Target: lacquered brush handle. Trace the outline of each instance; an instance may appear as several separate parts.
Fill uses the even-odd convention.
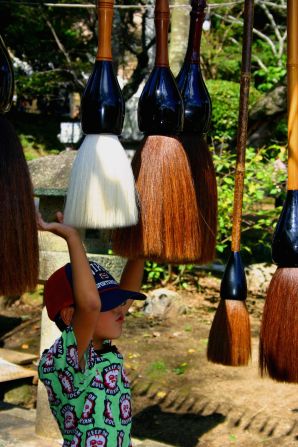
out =
[[[251,56],[253,29],[254,5],[254,0],[245,0],[244,13],[244,26],[242,52],[241,77],[240,82],[240,99],[238,119],[237,148],[236,173],[235,178],[233,216],[232,237],[232,241],[231,248],[233,252],[240,252],[241,226],[244,182],[245,170],[245,158],[247,138],[248,107],[249,99],[249,92],[251,73]]]
[[[288,0],[287,25],[288,30],[287,57],[287,70],[288,92],[288,190],[298,190],[298,4],[297,0]]]
[[[120,135],[122,130],[125,106],[121,90],[112,66],[111,38],[114,0],[98,0],[97,6],[98,14],[98,50],[94,67],[82,96],[81,107],[81,121],[82,129],[85,134],[93,134],[110,133],[116,135]]]
[[[244,301],[247,296],[247,286],[245,273],[241,257],[240,252],[232,252],[227,263],[221,283],[220,292],[221,299],[230,300]]]
[[[155,66],[162,67],[169,67],[168,46],[168,32],[169,28],[170,16],[169,4],[168,0],[156,0],[155,9],[155,18],[156,40],[156,49]]]
[[[206,0],[192,0],[191,4],[192,8],[190,14],[190,26],[188,44],[185,60],[192,63],[200,64],[200,46],[202,30],[202,27],[205,16]]]
[[[0,114],[4,114],[4,113],[8,112],[11,106],[12,102],[14,87],[14,75],[12,63],[9,54],[0,35]]]
[[[275,231],[272,244],[272,257],[274,262],[280,267],[298,267],[298,5],[297,0],[288,0],[287,23],[287,34],[288,38],[287,47],[287,71],[288,93],[288,187],[287,196],[277,225]]]
[[[168,54],[168,37],[169,15],[169,5],[168,0],[157,0],[155,8],[156,44],[156,54],[155,65],[146,83],[139,100],[138,107],[138,122],[140,130],[148,135],[175,135],[181,131],[183,126],[183,101],[172,73],[169,67]]]
[[[113,13],[114,0],[97,0],[98,27],[98,49],[97,53],[96,60],[104,60],[111,61],[112,59],[111,37],[112,33]]]
[[[183,99],[185,111],[183,133],[202,135],[208,131],[210,123],[212,106],[210,97],[201,72],[200,63],[200,47],[203,21],[205,16],[204,10],[206,6],[205,0],[192,0],[192,9],[190,13],[190,25],[187,50],[182,67],[176,79]]]

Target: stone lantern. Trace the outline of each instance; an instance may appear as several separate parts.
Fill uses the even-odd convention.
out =
[[[71,167],[77,152],[73,150],[66,150],[57,155],[51,155],[39,158],[28,162],[35,195],[39,200],[39,209],[45,221],[53,221],[57,211],[63,211]],[[119,280],[125,263],[125,259],[108,254],[110,247],[110,232],[106,230],[89,230],[81,229],[80,233],[88,258],[99,263],[109,270],[116,280]],[[63,239],[53,234],[46,232],[39,232],[39,254],[40,260],[39,281],[42,285],[53,272],[69,261],[67,245]],[[38,383],[36,431],[38,435],[50,438],[61,438],[61,434],[49,408],[46,391],[43,385]],[[44,308],[42,312],[40,352],[49,347],[60,334],[54,323],[50,321]]]

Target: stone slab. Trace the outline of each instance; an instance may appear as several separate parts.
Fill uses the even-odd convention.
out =
[[[0,403],[0,447],[14,447],[18,446],[27,447],[61,447],[63,442],[59,439],[50,439],[36,435],[34,430],[36,414],[36,410],[27,410],[7,405]],[[142,440],[138,439],[133,439],[133,447],[171,447],[170,445],[161,443],[147,439]]]
[[[64,265],[69,262],[69,257],[68,252],[45,251],[41,250],[40,253],[40,261],[39,278],[40,282],[46,281],[53,272]],[[96,262],[103,266],[114,276],[117,281],[119,281],[123,269],[126,262],[126,259],[117,256],[94,254],[87,253],[88,259]]]
[[[8,349],[0,348],[0,358],[1,358],[9,362],[13,363],[17,365],[23,365],[32,363],[32,362],[38,358],[38,356],[30,353],[26,353],[18,351]]]
[[[19,379],[24,378],[33,377],[37,375],[37,372],[33,370],[27,369],[7,361],[0,357],[0,383]]]

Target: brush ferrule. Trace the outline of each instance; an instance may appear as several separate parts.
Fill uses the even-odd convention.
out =
[[[281,267],[298,267],[298,190],[288,190],[281,214],[273,237],[272,248],[272,257],[274,262]]]
[[[227,300],[231,300],[244,301],[247,296],[247,286],[245,273],[241,258],[240,252],[231,252],[228,262],[226,266],[222,280],[220,289],[220,293],[221,299]]]

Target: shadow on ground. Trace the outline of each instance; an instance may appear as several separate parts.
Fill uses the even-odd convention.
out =
[[[1,337],[5,334],[13,329],[17,326],[21,324],[23,320],[19,317],[12,317],[1,315],[0,316],[0,337]]]
[[[210,415],[205,416],[192,413],[177,414],[163,411],[159,405],[154,405],[148,407],[134,416],[133,427],[133,436],[142,439],[148,438],[156,441],[170,444],[179,447],[195,447],[198,443],[199,438],[205,433],[211,430],[217,425],[225,421],[225,416],[215,412]]]

